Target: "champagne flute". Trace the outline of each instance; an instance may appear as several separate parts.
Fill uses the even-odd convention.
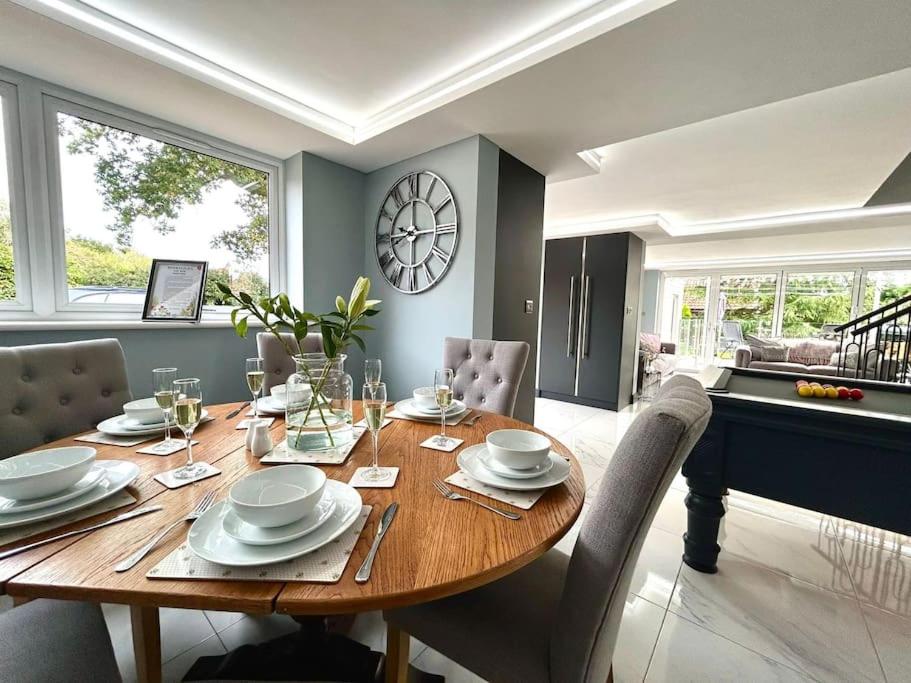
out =
[[[381,382],[382,368],[382,363],[380,359],[367,359],[364,364],[365,382],[368,384],[377,384]]]
[[[441,415],[441,434],[436,437],[435,441],[440,447],[449,447],[450,441],[445,432],[446,420],[446,414],[452,402],[453,394],[452,388],[453,376],[453,370],[448,368],[444,368],[439,370],[435,371],[434,382],[434,386],[436,402],[440,409]]]
[[[199,379],[195,378],[187,378],[173,381],[175,422],[184,434],[186,439],[187,459],[186,465],[174,471],[173,476],[179,479],[190,479],[202,473],[205,469],[201,464],[193,462],[192,449],[192,433],[200,422],[202,410],[202,394]]]
[[[263,358],[248,358],[246,361],[246,379],[248,387],[253,396],[253,405],[254,419],[258,418],[257,401],[258,396],[262,389],[264,378]]]
[[[174,404],[174,396],[173,381],[177,379],[178,368],[158,368],[153,370],[154,396],[158,405],[161,409],[164,415],[165,427],[165,440],[160,444],[164,450],[170,448],[175,444],[171,437],[171,420]]]
[[[392,475],[388,470],[380,469],[378,465],[379,434],[385,420],[385,413],[387,401],[386,385],[380,382],[375,383],[368,383],[363,386],[363,400],[364,420],[372,436],[373,448],[373,456],[372,467],[362,477],[369,481],[382,481],[387,479]]]

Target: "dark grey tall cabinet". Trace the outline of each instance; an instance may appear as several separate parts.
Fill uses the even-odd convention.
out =
[[[538,396],[616,410],[631,404],[637,364],[638,344],[639,304],[644,248],[642,240],[631,232],[549,240],[545,246],[542,317]]]

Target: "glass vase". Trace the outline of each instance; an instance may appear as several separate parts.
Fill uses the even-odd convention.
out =
[[[345,371],[344,364],[347,356],[343,354],[331,359],[320,353],[309,353],[294,356],[296,370],[286,381],[286,430],[287,448],[300,451],[321,451],[340,447],[350,443],[353,437],[352,420],[353,380]]]

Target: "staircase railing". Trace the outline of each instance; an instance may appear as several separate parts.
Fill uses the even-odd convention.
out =
[[[911,359],[911,295],[907,295],[833,329],[839,341],[838,362],[838,375],[849,377],[899,383],[911,383],[911,369],[908,364]]]

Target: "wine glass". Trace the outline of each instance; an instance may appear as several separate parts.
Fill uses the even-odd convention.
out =
[[[164,414],[165,428],[165,439],[160,445],[164,449],[172,447],[174,442],[171,437],[171,421],[174,404],[174,394],[173,383],[177,378],[178,368],[155,368],[153,372],[154,398]]]
[[[370,481],[383,481],[392,476],[388,470],[380,469],[378,465],[379,434],[385,420],[385,413],[387,402],[386,384],[380,382],[375,383],[368,383],[363,386],[363,402],[364,420],[372,436],[373,448],[373,456],[372,467],[364,473],[363,478]]]
[[[438,445],[445,448],[449,446],[451,441],[446,435],[445,431],[446,421],[446,414],[453,398],[452,384],[453,380],[453,370],[449,368],[444,368],[435,371],[434,382],[434,386],[436,402],[441,411],[441,434],[436,437],[435,442]]]
[[[382,368],[382,363],[380,359],[367,359],[364,364],[365,382],[368,384],[377,384],[381,382]]]
[[[263,358],[248,358],[246,361],[246,379],[248,387],[253,396],[253,406],[254,418],[258,418],[257,401],[258,396],[262,389],[264,378]]]
[[[199,378],[188,378],[186,379],[178,379],[173,382],[175,422],[186,438],[187,460],[186,465],[174,471],[173,476],[179,479],[189,479],[201,474],[205,469],[201,464],[193,462],[192,451],[192,433],[200,422],[202,410],[202,395]]]

